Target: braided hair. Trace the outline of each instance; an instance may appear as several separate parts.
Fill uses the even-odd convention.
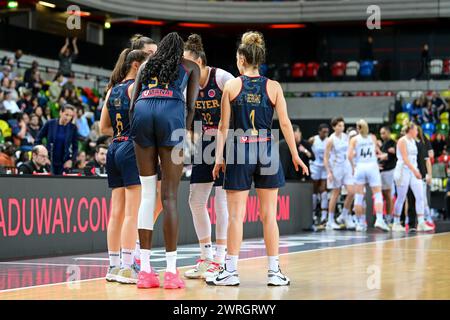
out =
[[[184,43],[181,37],[175,31],[165,36],[161,41],[155,54],[149,58],[142,72],[142,84],[146,85],[151,82],[151,78],[156,77],[160,83],[167,83],[174,82],[178,76],[178,67],[182,60],[184,49]]]

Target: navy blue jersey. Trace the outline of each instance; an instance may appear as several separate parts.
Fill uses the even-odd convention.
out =
[[[254,136],[258,136],[262,135],[261,130],[265,130],[264,135],[270,136],[274,111],[274,105],[271,101],[268,95],[266,86],[267,86],[268,79],[262,76],[254,77],[240,76],[242,83],[240,94],[231,102],[231,109],[232,113],[231,118],[231,127],[235,130],[241,129],[245,131],[247,135]]]
[[[134,83],[135,79],[131,79],[122,82],[113,87],[110,94],[107,105],[108,110],[114,132],[114,138],[124,137],[128,137],[130,133],[130,122],[129,118],[130,98],[128,94],[128,89],[130,85]]]
[[[200,88],[199,92],[198,97],[195,103],[195,108],[194,121],[201,121],[202,125],[203,131],[205,131],[212,128],[217,129],[220,120],[221,112],[221,105],[222,91],[217,84],[216,79],[216,68],[211,68],[210,71],[208,80],[204,88]]]
[[[173,82],[167,83],[161,83],[157,77],[153,77],[149,83],[142,83],[141,91],[137,100],[144,99],[154,98],[159,99],[176,99],[180,100],[185,101],[184,94],[187,85],[188,77],[188,72],[186,68],[181,64],[180,64],[178,68],[178,75],[177,79]]]

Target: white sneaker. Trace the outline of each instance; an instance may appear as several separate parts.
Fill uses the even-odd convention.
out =
[[[417,231],[420,232],[427,232],[432,231],[435,229],[430,226],[425,223],[427,222],[422,222],[417,225]]]
[[[205,259],[199,259],[198,261],[197,259],[197,264],[194,268],[187,270],[184,274],[185,277],[189,279],[198,279],[205,278],[205,274],[209,267],[212,262],[212,261]]]
[[[138,280],[138,272],[133,268],[121,268],[117,275],[116,280],[118,282],[122,284],[136,284]]]
[[[117,276],[120,270],[120,267],[115,267],[109,266],[105,279],[109,282],[116,282],[117,280]]]
[[[355,229],[355,231],[360,232],[366,232],[367,230],[367,226],[368,225],[364,224],[357,223]]]
[[[342,227],[333,220],[331,220],[327,222],[326,227],[327,230],[340,230],[341,228]]]
[[[341,214],[336,218],[336,222],[341,225],[345,223],[345,220],[342,214]]]
[[[406,232],[405,226],[404,228],[400,223],[393,223],[391,230],[394,232]]]
[[[270,286],[285,286],[290,285],[290,279],[282,273],[280,269],[277,271],[269,270],[268,273],[268,278],[267,285]]]
[[[212,261],[211,262],[207,269],[204,273],[202,277],[203,278],[205,279],[213,277],[217,277],[217,276],[222,269],[224,268],[224,264],[220,264],[216,262]]]
[[[346,229],[347,229],[351,230],[356,228],[356,225],[352,217],[351,216],[347,216],[347,217],[344,222]]]
[[[375,221],[374,227],[380,229],[384,231],[390,231],[390,228],[389,227],[383,219],[376,219],[376,223]]]
[[[240,284],[238,272],[236,271],[229,272],[229,271],[225,269],[222,269],[217,276],[208,278],[206,278],[206,282],[208,285],[221,286],[237,286]]]

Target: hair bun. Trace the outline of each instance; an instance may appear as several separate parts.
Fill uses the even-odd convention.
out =
[[[185,44],[185,48],[188,50],[196,52],[202,52],[204,51],[203,46],[202,39],[200,35],[196,34],[191,34],[188,38]]]
[[[130,41],[133,42],[134,42],[142,38],[144,36],[141,34],[135,34],[131,37]]]
[[[243,45],[256,45],[262,47],[264,46],[264,40],[263,36],[260,32],[254,31],[250,31],[243,34],[241,41]]]

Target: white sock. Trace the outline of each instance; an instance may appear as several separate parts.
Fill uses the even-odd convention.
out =
[[[121,252],[121,268],[131,268],[131,266],[133,262],[133,249],[122,249]]]
[[[321,215],[321,220],[325,220],[327,217],[328,212],[326,210],[322,210]]]
[[[140,259],[140,243],[138,239],[136,242],[134,253],[134,257],[137,259]]]
[[[202,243],[200,244],[201,252],[201,259],[213,260],[213,256],[212,243],[210,242],[206,243]]]
[[[400,216],[394,216],[394,223],[396,224],[400,224]]]
[[[227,255],[226,258],[226,263],[225,261],[226,266],[226,270],[230,272],[237,271],[238,256],[236,255]]]
[[[343,209],[341,214],[343,219],[346,219],[348,216],[349,210],[347,208],[343,208]]]
[[[424,223],[425,221],[424,216],[422,213],[421,215],[417,215],[418,224]]]
[[[141,271],[143,271],[147,273],[150,273],[151,271],[150,258],[151,254],[151,250],[143,249],[140,250],[141,262]]]
[[[268,256],[268,269],[274,271],[274,272],[278,272],[279,268],[279,257],[277,256]]]
[[[376,213],[376,219],[378,220],[382,220],[383,218],[383,213],[382,212],[380,213]]]
[[[170,272],[176,274],[177,271],[176,266],[177,255],[177,251],[173,251],[171,252],[166,252],[166,272]]]
[[[108,251],[109,257],[110,266],[115,267],[120,267],[120,251]]]
[[[324,209],[326,211],[328,211],[328,194],[325,190],[324,192],[322,192],[320,196],[321,202],[321,207],[323,213]]]
[[[215,262],[220,263],[218,264],[223,264],[225,260],[226,250],[226,245],[216,244],[216,250],[215,259],[214,257]]]
[[[328,222],[330,222],[334,221],[334,212],[329,212],[328,215]]]
[[[362,215],[358,217],[358,220],[360,224],[365,225],[366,223],[366,217],[364,213],[363,215]]]

